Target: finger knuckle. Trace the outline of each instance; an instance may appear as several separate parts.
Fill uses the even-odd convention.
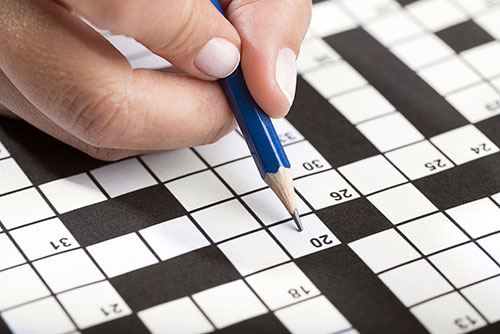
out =
[[[129,2],[126,6],[120,1],[102,1],[99,5],[95,6],[92,16],[93,21],[100,26],[105,28],[115,33],[121,32],[121,31],[128,26],[123,24],[130,23],[131,16],[131,12],[133,12],[134,7],[134,2]]]
[[[204,140],[205,144],[211,144],[215,143],[230,132],[235,129],[236,125],[236,120],[232,117],[226,117],[222,118],[218,113],[214,113],[212,112],[213,117],[217,118],[211,123],[216,125],[212,130],[208,132]]]
[[[120,160],[126,157],[126,155],[123,151],[109,148],[105,148],[90,146],[88,146],[84,151],[86,154],[95,159],[101,160],[104,161],[115,161]]]
[[[80,103],[77,102],[72,111],[74,116],[72,121],[71,130],[75,135],[84,141],[96,147],[107,147],[115,145],[120,138],[126,135],[129,128],[130,120],[130,97],[122,91],[113,90],[106,93],[99,93],[95,98],[84,98],[84,102]]]
[[[200,32],[204,32],[200,29],[199,14],[199,1],[185,0],[176,13],[176,16],[169,32],[170,37],[162,41],[163,42],[154,48],[160,53],[167,54],[172,57],[176,57],[188,54],[193,53],[198,46],[201,39]],[[209,22],[203,22],[203,24],[212,24]]]

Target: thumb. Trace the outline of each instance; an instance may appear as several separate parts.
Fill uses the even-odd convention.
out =
[[[136,39],[155,53],[164,58],[182,70],[200,79],[213,80],[225,77],[231,74],[239,64],[240,56],[240,39],[238,33],[229,21],[225,19],[209,1],[191,0],[131,0],[127,1],[113,0],[63,0],[66,4],[100,28],[107,29],[114,33],[127,35]]]

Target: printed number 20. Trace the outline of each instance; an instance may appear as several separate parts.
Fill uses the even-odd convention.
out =
[[[317,248],[321,248],[323,245],[327,245],[332,243],[333,241],[329,239],[328,240],[328,235],[324,234],[326,235],[321,235],[316,238],[314,238],[310,239],[310,243],[315,247]]]

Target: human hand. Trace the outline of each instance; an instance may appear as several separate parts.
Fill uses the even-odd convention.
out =
[[[241,49],[241,64],[248,87],[258,104],[272,117],[282,117],[287,113],[294,95],[296,78],[295,59],[310,19],[311,0],[223,0],[227,21],[208,0],[41,0],[1,0],[0,5],[0,103],[13,113],[49,134],[99,159],[114,160],[146,152],[213,143],[235,127],[234,118],[220,87],[214,80],[230,74],[238,64]],[[168,73],[144,69],[132,70],[127,60],[110,44],[76,15],[82,15],[98,27],[133,37],[154,52],[168,60],[184,73]]]

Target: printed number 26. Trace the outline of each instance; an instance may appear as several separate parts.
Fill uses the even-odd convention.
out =
[[[345,198],[349,198],[352,197],[352,194],[348,193],[348,189],[342,189],[336,192],[331,192],[330,195],[335,201],[339,201]]]

